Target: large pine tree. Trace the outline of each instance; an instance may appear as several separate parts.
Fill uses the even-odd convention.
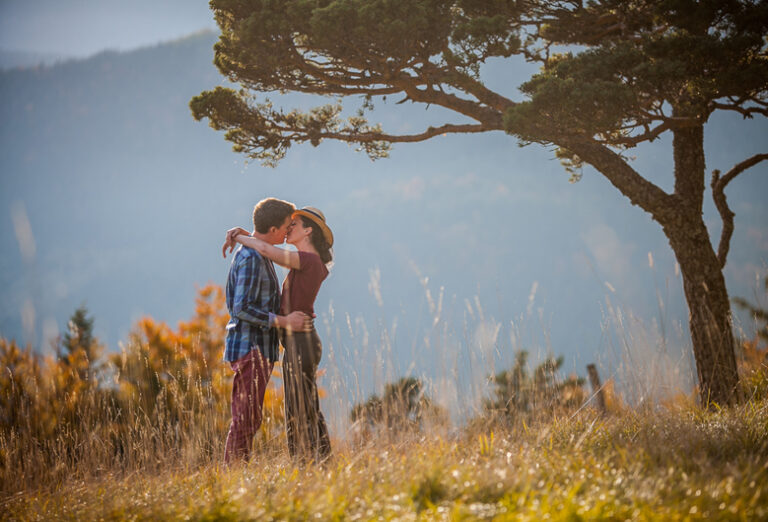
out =
[[[554,146],[565,165],[576,173],[581,164],[589,164],[605,177],[633,204],[645,209],[662,228],[679,262],[690,313],[690,328],[703,403],[733,404],[738,401],[738,381],[728,295],[723,275],[734,218],[723,193],[727,184],[744,170],[768,158],[768,153],[746,158],[723,175],[715,173],[711,181],[713,196],[725,223],[718,247],[713,245],[701,214],[706,181],[703,127],[716,111],[733,111],[747,118],[768,116],[767,1],[740,0],[594,0],[590,1],[434,0],[210,0],[222,35],[215,47],[215,62],[222,74],[243,87],[240,91],[221,87],[200,94],[191,101],[192,115],[225,132],[235,150],[271,165],[282,158],[292,144],[333,139],[356,143],[373,158],[385,157],[391,143],[421,141],[447,133],[473,133],[502,130],[524,142]],[[391,134],[366,120],[366,112],[382,97],[399,95],[403,101],[442,106],[461,118],[410,135]],[[664,133],[672,134],[674,154],[668,171],[675,188],[669,193],[645,178],[631,166],[626,152],[642,143],[654,141]],[[540,64],[541,71],[520,87],[526,99],[516,102],[484,84],[481,66],[490,59],[506,59],[513,68],[515,55]],[[306,111],[284,111],[255,99],[255,93],[272,91],[317,94],[363,100],[358,114],[343,120],[341,102]]]

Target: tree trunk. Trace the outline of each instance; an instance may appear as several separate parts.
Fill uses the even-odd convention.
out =
[[[738,400],[738,376],[731,323],[730,304],[724,279],[719,262],[710,242],[708,233],[702,219],[697,222],[688,222],[682,229],[672,230],[665,229],[681,269],[685,294],[689,309],[689,324],[699,383],[701,401],[704,406],[713,403],[723,406],[736,404]]]
[[[738,402],[738,376],[731,323],[730,304],[721,265],[712,246],[709,234],[703,220],[702,208],[705,185],[705,172],[702,125],[675,129],[673,143],[675,170],[675,192],[673,196],[676,207],[673,218],[659,219],[679,263],[683,277],[684,290],[689,309],[689,323],[699,383],[702,404],[732,405]]]
[[[675,190],[671,195],[642,177],[619,155],[591,139],[576,135],[554,137],[549,140],[562,148],[573,152],[600,172],[633,203],[647,211],[662,227],[680,265],[689,312],[689,325],[699,381],[700,395],[703,405],[731,405],[739,402],[738,376],[731,323],[730,304],[721,266],[713,248],[702,215],[705,186],[705,167],[703,141],[703,126],[694,118],[687,118],[684,109],[675,111],[675,116],[688,120],[688,125],[675,128],[673,143]]]

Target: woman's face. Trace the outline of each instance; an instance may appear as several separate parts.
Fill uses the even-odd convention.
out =
[[[298,216],[293,219],[289,229],[287,237],[286,242],[290,244],[295,244],[310,234],[312,230],[311,227],[305,227],[302,218]]]

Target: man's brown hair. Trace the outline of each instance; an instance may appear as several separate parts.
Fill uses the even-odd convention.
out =
[[[275,198],[265,198],[255,205],[253,212],[253,223],[255,230],[259,233],[263,234],[267,233],[272,226],[279,228],[282,226],[286,218],[291,216],[295,209],[294,205],[286,201]]]

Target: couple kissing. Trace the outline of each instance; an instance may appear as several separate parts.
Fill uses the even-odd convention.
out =
[[[231,404],[232,420],[226,440],[225,461],[228,465],[251,458],[254,437],[261,426],[264,396],[273,367],[279,356],[279,343],[284,347],[282,366],[284,389],[285,425],[289,452],[292,457],[306,461],[323,462],[330,456],[331,450],[327,427],[319,406],[316,375],[322,352],[322,343],[314,327],[314,302],[321,285],[328,275],[332,259],[333,234],[326,223],[324,214],[314,207],[295,208],[293,204],[273,197],[260,201],[253,209],[253,232],[238,227],[228,230],[222,250],[224,257],[235,249],[226,284],[226,302],[230,318],[227,326],[224,360],[229,363],[234,373]],[[289,269],[281,290],[273,263]],[[294,245],[295,251],[277,247],[284,242]]]

